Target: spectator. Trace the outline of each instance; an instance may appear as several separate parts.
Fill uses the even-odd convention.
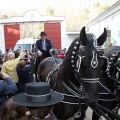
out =
[[[16,70],[17,65],[21,57],[22,59],[23,55],[24,54],[20,53],[19,57],[15,59],[15,55],[14,52],[9,52],[7,55],[8,61],[7,61],[4,63],[3,64],[1,72],[2,74],[3,72],[8,74],[15,84],[16,83],[18,82],[18,78]]]
[[[26,113],[28,110],[26,107],[19,105],[17,105],[13,103],[12,99],[9,99],[4,105],[2,109],[1,120],[16,120],[20,119],[23,120],[21,118],[25,117]]]
[[[2,108],[6,100],[7,100],[7,96],[11,95],[12,93],[12,95],[16,93],[18,89],[17,88],[16,84],[14,83],[13,82],[10,78],[6,73],[2,73],[1,76],[3,79],[4,80],[0,80],[0,114],[2,109]]]
[[[20,50],[18,48],[15,52],[14,50],[15,58],[18,58],[20,54]]]
[[[64,53],[65,55],[66,53],[66,48],[63,49]]]
[[[52,56],[50,55],[50,51],[51,53],[54,49],[54,48],[51,42],[51,41],[46,38],[47,34],[45,32],[41,32],[40,34],[40,38],[41,39],[37,40],[36,45],[36,50],[38,54],[39,58],[39,64],[44,58]]]
[[[0,48],[0,54],[2,54],[2,50]]]
[[[109,43],[109,48],[111,48],[113,46],[112,43]]]
[[[24,60],[19,61],[18,65],[17,66],[17,70],[16,68],[17,71],[18,79],[17,88],[18,86],[18,91],[19,93],[24,92],[25,92],[25,84],[31,82],[32,82],[31,77],[29,74],[29,73],[31,70],[33,65],[33,61],[31,56],[29,55],[28,54],[28,58],[30,58],[30,63],[28,67],[25,67],[26,63],[26,61]]]
[[[24,105],[22,106],[27,106],[29,108],[32,118],[30,120],[38,119],[47,120],[56,120],[56,118],[52,110],[54,104],[58,103],[59,102],[64,99],[63,95],[57,92],[51,91],[50,89],[50,85],[48,83],[42,82],[34,82],[26,84],[25,91],[25,93],[21,93],[14,96],[12,99],[15,104]]]
[[[3,63],[2,59],[2,55],[0,53],[0,65],[4,64]]]
[[[6,49],[6,53],[11,52],[12,52],[12,49],[10,48],[8,49]]]

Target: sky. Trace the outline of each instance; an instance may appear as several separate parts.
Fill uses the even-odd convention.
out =
[[[15,11],[17,12],[21,12],[25,10],[32,9],[45,9],[43,8],[48,7],[50,6],[54,8],[62,6],[66,6],[74,8],[72,7],[76,8],[74,7],[78,6],[82,7],[80,9],[88,5],[90,0],[86,0],[82,0],[82,3],[81,0],[6,0],[0,0],[0,11],[3,12],[4,10],[4,13]],[[58,5],[57,2],[57,1],[58,1]],[[92,1],[94,0],[91,0]],[[60,3],[62,4],[59,4]],[[66,4],[68,5],[65,5]]]
[[[38,11],[39,12],[40,12],[46,8],[48,7],[52,7],[56,9],[60,9],[60,6],[62,9],[64,5],[64,9],[66,12],[66,10],[71,8],[71,9],[75,10],[76,9],[84,9],[86,7],[92,6],[92,4],[98,1],[99,2],[104,3],[108,1],[112,1],[111,3],[112,5],[112,2],[116,2],[118,0],[0,0],[0,13],[3,12],[1,13],[7,14],[12,12],[21,13],[22,13],[28,10],[34,9]]]

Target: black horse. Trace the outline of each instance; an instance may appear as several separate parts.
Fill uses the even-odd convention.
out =
[[[85,27],[83,27],[80,33],[80,37],[75,39],[70,46],[67,53],[65,58],[62,63],[54,64],[54,62],[52,58],[48,58],[41,62],[38,68],[38,73],[40,76],[40,80],[49,82],[51,86],[51,89],[53,89],[56,91],[63,93],[63,94],[65,98],[61,103],[55,105],[54,107],[54,111],[58,119],[65,120],[75,115],[75,117],[76,117],[80,116],[80,108],[82,104],[81,113],[81,117],[78,119],[83,120],[85,116],[85,112],[87,108],[87,106],[86,105],[82,105],[83,101],[81,100],[83,100],[88,104],[94,104],[98,102],[98,86],[99,78],[101,71],[101,70],[104,66],[106,62],[105,61],[101,56],[103,56],[103,51],[102,51],[100,46],[105,42],[107,34],[106,29],[104,29],[104,31],[102,35],[97,39],[96,40],[93,34],[86,34],[85,29]],[[94,45],[95,40],[96,41],[98,46],[94,46]]]
[[[115,46],[111,48],[104,54],[107,58],[108,58],[109,62],[107,71],[102,71],[101,76],[100,74],[99,87],[99,99],[98,103],[102,105],[110,110],[113,110],[114,112],[118,112],[118,110],[120,103],[120,68],[119,70],[120,66],[120,46]],[[99,120],[99,116],[97,114],[93,113],[93,117],[92,120]],[[108,116],[112,119],[110,120],[114,120],[116,118],[112,118],[112,116]]]

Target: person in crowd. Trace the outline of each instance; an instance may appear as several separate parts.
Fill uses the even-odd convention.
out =
[[[50,90],[50,85],[48,83],[44,82],[30,82],[32,83],[27,83],[25,87],[25,93],[21,93],[14,96],[13,97],[12,99],[15,104],[22,105],[28,107],[30,111],[31,115],[31,116],[30,120],[38,119],[39,120],[56,120],[56,118],[54,114],[52,108],[53,110],[53,105],[57,103],[58,103],[64,99],[63,95],[57,92],[53,91]]]
[[[2,109],[2,108],[4,104],[7,99],[8,96],[12,94],[12,95],[16,94],[18,90],[16,85],[10,78],[6,73],[2,73],[1,75],[0,73],[0,77],[4,79],[2,80],[0,80],[0,114]]]
[[[13,49],[9,48],[7,50],[6,48],[6,53],[11,52],[13,51],[11,50]]]
[[[112,43],[109,43],[109,48],[111,48],[113,46]]]
[[[16,58],[18,58],[20,54],[20,49],[16,49],[18,50],[14,51],[15,57]]]
[[[58,54],[60,54],[62,50],[60,47],[58,50]]]
[[[17,120],[21,119],[22,120],[22,118],[27,118],[29,120],[27,116],[26,117],[26,112],[29,110],[25,107],[20,105],[18,105],[14,103],[13,103],[12,99],[8,99],[10,100],[7,100],[2,109],[1,116],[1,120]]]
[[[18,86],[18,91],[19,93],[24,92],[25,92],[25,84],[31,82],[32,82],[31,77],[29,74],[31,70],[33,65],[33,61],[31,56],[28,54],[27,56],[30,60],[30,62],[27,68],[26,65],[26,60],[22,59],[24,60],[20,60],[17,66],[17,70],[16,68],[17,71],[18,79],[17,88]]]
[[[0,65],[4,64],[3,63],[2,58],[2,54],[0,54]]]
[[[3,53],[1,56],[0,54],[0,74],[1,72],[3,63],[5,62],[5,57]]]
[[[7,62],[7,59],[8,61],[7,54],[10,52],[12,52],[12,50],[13,49],[9,48],[7,49],[6,50],[5,57]]]
[[[15,84],[16,83],[18,82],[18,78],[16,70],[17,65],[21,57],[22,58],[23,57],[23,53],[20,53],[19,57],[17,58],[15,58],[15,56],[14,52],[8,52],[7,56],[8,60],[4,63],[3,64],[1,72],[2,74],[3,72],[8,74]]]
[[[65,48],[61,51],[64,51],[64,54],[66,54],[67,49]]]
[[[2,51],[0,47],[0,53],[2,56]]]
[[[36,51],[39,57],[38,63],[39,62],[40,63],[44,58],[49,57],[52,55],[50,54],[54,49],[53,45],[52,45],[51,41],[46,38],[47,34],[45,32],[41,32],[40,35],[40,39],[36,41]]]

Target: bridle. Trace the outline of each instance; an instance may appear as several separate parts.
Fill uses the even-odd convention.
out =
[[[83,82],[91,83],[92,84],[97,83],[99,82],[99,78],[81,78],[80,74],[79,74],[81,67],[81,61],[86,57],[79,54],[77,53],[80,51],[84,52],[85,50],[85,46],[81,46],[80,47],[81,43],[80,41],[76,41],[75,44],[74,48],[73,46],[73,51],[70,53],[72,53],[70,59],[71,57],[71,62],[72,70],[74,74],[75,78],[80,84],[79,88],[76,86],[71,82],[69,83],[70,85],[69,87],[63,80],[63,83],[62,83],[64,87],[67,91],[69,91],[70,94],[66,94],[62,93],[65,97],[70,97],[74,99],[76,98],[76,99],[84,101],[84,99],[81,93],[82,89],[80,79]],[[95,48],[96,49],[92,51],[91,67],[94,69],[98,66],[98,61],[97,57],[102,57],[100,58],[106,59],[106,58],[102,56],[98,56],[97,52],[102,50],[103,49],[99,46],[94,46]],[[60,102],[70,104],[75,104],[79,105],[79,108],[81,105],[81,103],[79,101],[77,103],[69,102],[68,102],[64,100]],[[78,111],[77,114],[80,113],[80,109],[80,107]],[[49,75],[47,78],[49,79]],[[82,103],[82,105],[83,104],[85,103]],[[54,73],[53,71],[52,73]]]
[[[73,70],[73,71],[75,78],[80,80],[80,78],[82,82],[86,82],[93,83],[99,82],[99,78],[81,78],[79,74],[80,69],[81,65],[82,59],[86,57],[84,56],[79,55],[81,54],[77,54],[79,53],[75,51],[77,50],[78,48],[80,53],[80,51],[83,52],[85,51],[85,46],[81,46],[77,47],[79,46],[74,46],[74,51],[73,49],[71,59],[71,63]],[[101,46],[94,46],[95,48],[96,49],[92,51],[92,54],[91,67],[95,69],[98,65],[98,58],[97,60],[98,52],[102,50]],[[106,71],[108,69],[108,65],[109,61],[107,57],[103,56],[99,56],[101,58],[107,60],[107,66]],[[79,43],[78,40],[75,44],[76,45],[80,44]]]
[[[119,89],[120,91],[120,78],[119,73],[120,75],[120,70],[118,66],[116,65],[120,64],[120,60],[118,57],[117,63],[113,63],[116,62],[113,60],[117,59],[114,57],[117,57],[118,53],[114,53],[114,55],[113,53],[109,60],[108,68],[106,72],[108,77],[113,80],[114,83],[116,83],[116,87],[114,87],[114,91],[113,92],[101,83],[99,81],[99,85],[103,88],[101,89],[105,90],[105,93],[100,93],[98,94],[105,95],[109,95],[109,98],[111,95],[111,100],[110,98],[108,99],[98,99],[101,101],[108,101],[106,102],[112,101],[116,101],[117,103],[116,94],[116,93]],[[119,105],[117,104],[115,108],[115,109],[112,110],[114,111],[118,111],[119,109]],[[111,71],[111,68],[115,70]]]

